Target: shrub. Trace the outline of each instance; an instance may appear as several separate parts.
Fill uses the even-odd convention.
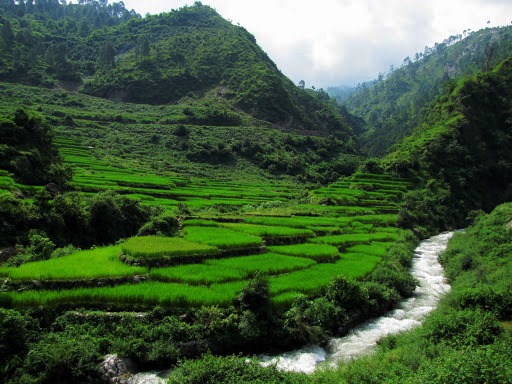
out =
[[[151,235],[166,236],[172,236],[176,235],[179,229],[179,223],[178,219],[173,216],[164,214],[153,218],[139,229],[137,236],[147,236]]]
[[[475,346],[489,344],[493,343],[503,330],[502,326],[495,317],[491,313],[478,310],[473,310],[467,309],[462,311],[451,311],[447,313],[436,314],[428,318],[422,330],[423,337],[431,344],[446,343],[450,345],[459,347],[464,346]]]
[[[26,358],[23,366],[20,371],[25,373],[17,382],[60,383],[70,382],[89,383],[97,383],[102,382],[102,375],[98,367],[104,352],[100,349],[101,343],[88,331],[84,332],[84,329],[79,328],[57,333],[50,333],[32,347]]]
[[[168,384],[193,384],[197,383],[208,384],[215,384],[219,383],[230,384],[240,384],[244,383],[259,384],[305,384],[311,381],[303,374],[292,373],[280,371],[274,366],[264,367],[256,360],[249,360],[243,357],[230,356],[226,357],[216,357],[209,354],[203,356],[201,359],[184,361],[169,377]]]
[[[38,330],[38,323],[31,318],[23,315],[17,311],[0,308],[0,372],[2,372],[2,376],[1,382],[9,377],[21,363],[29,349],[30,343],[34,341]]]

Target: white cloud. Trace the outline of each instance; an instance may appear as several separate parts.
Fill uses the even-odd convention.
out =
[[[512,20],[512,1],[508,0],[329,0],[310,1],[300,0],[202,0],[203,4],[212,6],[224,17],[240,24],[255,36],[260,45],[276,63],[283,73],[296,82],[302,79],[308,84],[323,87],[340,84],[352,84],[374,78],[381,72],[386,72],[391,64],[400,65],[403,59],[423,50],[426,44],[430,46],[468,28],[475,30],[485,27],[490,19],[491,26],[509,25]],[[192,5],[195,0],[124,0],[126,7],[142,14],[164,12],[187,5]]]

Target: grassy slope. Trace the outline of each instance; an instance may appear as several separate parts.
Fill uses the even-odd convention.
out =
[[[19,108],[38,111],[44,115],[57,134],[57,142],[69,162],[81,163],[81,169],[77,169],[77,176],[82,173],[92,178],[93,169],[88,169],[96,157],[105,161],[101,166],[116,165],[121,168],[127,168],[128,173],[133,173],[136,168],[167,176],[176,176],[178,185],[181,178],[175,174],[203,177],[210,176],[234,179],[246,178],[250,175],[257,180],[273,175],[290,175],[321,182],[326,177],[331,179],[343,174],[350,174],[361,160],[351,146],[346,143],[346,138],[335,138],[323,136],[305,136],[299,133],[279,131],[245,113],[234,110],[213,95],[203,101],[184,100],[179,104],[163,106],[131,104],[111,101],[64,91],[5,84],[1,84],[0,113],[7,116],[12,115]],[[225,117],[217,121],[213,116],[224,113],[231,114],[238,119],[234,122]],[[98,180],[98,184],[103,184],[106,180]],[[75,178],[75,182],[80,183],[80,178]]]
[[[210,7],[196,5],[171,12],[124,23],[105,32],[94,34],[88,38],[92,41],[116,41],[120,52],[114,68],[97,71],[94,78],[84,83],[85,92],[105,97],[117,97],[126,101],[160,104],[177,101],[186,96],[200,97],[213,88],[229,103],[260,119],[294,128],[330,132],[344,135],[349,134],[350,130],[344,120],[329,107],[297,87],[283,75],[257,44],[255,38],[243,28],[235,26],[225,20]],[[149,46],[145,54],[141,54],[133,42],[141,39],[147,39]]]

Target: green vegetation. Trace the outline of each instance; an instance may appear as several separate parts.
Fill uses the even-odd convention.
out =
[[[183,362],[176,371],[173,372],[168,381],[169,384],[177,383],[182,384],[191,383],[215,383],[236,384],[240,383],[283,384],[292,384],[307,383],[310,381],[304,376],[280,371],[275,367],[265,368],[256,360],[248,360],[244,358],[234,356],[225,358],[215,357],[209,354],[196,361],[191,360]]]
[[[121,249],[120,246],[111,246],[90,250],[78,251],[66,256],[58,257],[47,260],[24,264],[15,268],[0,268],[0,276],[7,277],[13,280],[81,280],[103,278],[132,277],[139,274],[148,274],[148,269],[141,267],[133,267],[123,264],[118,258]]]
[[[153,259],[164,260],[178,257],[197,256],[215,256],[218,252],[218,248],[189,241],[182,238],[173,237],[173,238],[154,236],[143,236],[141,237],[133,237],[126,241],[122,246],[122,251],[127,255],[137,260]]]
[[[278,71],[275,65],[257,45],[254,37],[242,27],[237,27],[221,17],[211,8],[200,3],[163,14],[141,17],[133,12],[126,10],[123,3],[90,3],[81,4],[41,3],[26,9],[25,4],[3,4],[2,41],[0,79],[28,84],[50,86],[65,81],[68,88],[77,89],[82,85],[84,92],[98,96],[140,103],[165,104],[188,97],[192,103],[210,93],[221,102],[218,108],[207,105],[181,111],[182,120],[197,124],[207,124],[225,126],[241,125],[241,116],[233,110],[239,107],[257,119],[283,124],[293,119],[296,129],[317,130],[324,132],[350,134],[351,129],[332,104],[323,103],[322,96],[299,88]],[[217,155],[222,157],[222,147]]]
[[[345,247],[352,245],[372,242],[377,241],[393,241],[397,239],[398,235],[394,233],[382,233],[376,232],[374,233],[356,233],[340,235],[324,236],[312,239],[311,238],[311,242],[316,243],[321,243]]]
[[[451,36],[441,43],[437,43],[432,47],[426,47],[423,52],[416,53],[415,57],[405,57],[402,67],[393,69],[387,74],[381,73],[378,79],[372,82],[363,84],[345,100],[341,101],[350,112],[358,116],[359,120],[351,119],[365,149],[371,156],[382,156],[390,151],[391,146],[410,135],[428,114],[428,107],[450,87],[462,78],[476,74],[482,71],[488,72],[497,64],[512,54],[512,27],[502,27],[500,28],[488,28],[462,35]]]
[[[387,252],[387,248],[393,243],[380,242],[376,242],[369,245],[364,244],[358,245],[354,245],[347,248],[347,252],[359,253],[377,256],[384,256]]]
[[[39,185],[51,182],[59,184],[66,184],[71,177],[71,169],[62,165],[62,159],[52,140],[52,133],[48,126],[39,115],[30,114],[19,108],[12,119],[0,118],[0,168],[13,173],[16,180],[24,184]],[[10,182],[6,179],[8,187]]]
[[[184,265],[167,268],[158,268],[152,269],[150,275],[152,279],[163,281],[180,282],[191,284],[198,284],[209,285],[213,283],[217,283],[233,281],[242,281],[252,277],[259,272],[263,272],[271,275],[275,275],[308,268],[314,265],[314,261],[307,259],[269,253],[260,255],[240,257],[216,260],[208,260],[203,264]]]
[[[256,225],[237,223],[228,223],[223,225],[224,227],[264,238],[267,244],[279,241],[286,241],[284,240],[295,241],[305,239],[314,236],[314,232],[310,230],[276,226]]]
[[[452,38],[380,81],[355,93],[346,104],[366,121],[351,115],[322,92],[298,88],[281,74],[248,31],[221,18],[212,8],[198,3],[169,13],[142,18],[119,3],[85,0],[76,4],[42,1],[0,2],[0,93],[0,297],[0,383],[101,382],[97,367],[107,352],[131,358],[143,369],[162,369],[181,362],[170,382],[193,380],[273,382],[453,382],[458,376],[477,383],[510,377],[510,336],[503,332],[499,321],[510,321],[509,205],[488,216],[479,216],[469,234],[456,236],[443,261],[455,288],[441,310],[416,333],[384,339],[377,355],[310,378],[263,368],[237,358],[204,357],[197,362],[182,360],[206,354],[258,353],[324,341],[328,336],[345,334],[352,325],[390,310],[402,298],[411,296],[417,284],[408,272],[417,236],[474,220],[479,209],[489,210],[510,195],[512,70],[510,28],[492,29],[472,34],[466,39]],[[374,155],[382,152],[414,129],[413,134],[402,141],[382,160],[362,158],[355,132]],[[483,56],[487,44],[498,54]],[[444,67],[456,71],[445,76]]]
[[[509,58],[498,65],[491,72],[478,74],[450,86],[446,95],[438,99],[414,134],[407,138],[389,155],[382,162],[383,167],[417,179],[419,184],[418,188],[404,195],[404,202],[400,214],[399,225],[412,228],[425,228],[431,232],[446,228],[457,228],[465,225],[468,212],[482,209],[488,212],[497,204],[509,198],[510,168],[512,153],[509,149],[511,120],[510,113],[512,74],[512,59]]]
[[[20,308],[41,305],[48,307],[57,307],[61,305],[71,306],[92,305],[99,307],[112,306],[118,309],[127,308],[134,305],[142,308],[159,306],[191,308],[206,305],[217,305],[225,307],[232,303],[235,296],[244,286],[245,282],[236,281],[232,283],[213,284],[208,287],[174,283],[146,282],[138,284],[122,284],[111,287],[89,288],[79,288],[67,290],[49,290],[27,291],[19,293],[4,293],[0,298],[3,307],[16,307]]]
[[[330,262],[334,261],[339,258],[338,252],[337,248],[327,244],[298,244],[294,245],[276,246],[269,247],[270,250],[279,254],[282,254],[310,258],[319,262]]]
[[[217,247],[221,249],[235,249],[239,250],[251,248],[261,247],[263,241],[259,237],[238,232],[226,228],[214,227],[195,227],[191,226],[184,229],[184,237],[186,240]]]

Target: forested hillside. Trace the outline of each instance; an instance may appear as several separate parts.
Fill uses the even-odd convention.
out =
[[[465,226],[465,218],[471,210],[490,210],[499,203],[510,199],[511,188],[512,152],[512,58],[508,58],[489,72],[481,73],[450,84],[446,89],[446,94],[439,98],[433,106],[425,112],[422,122],[411,135],[395,146],[393,152],[383,159],[384,168],[402,175],[414,178],[418,183],[418,189],[409,193],[405,197],[400,219],[401,225],[412,227],[418,226],[438,230]]]
[[[407,57],[400,68],[392,69],[386,76],[383,72],[376,81],[360,85],[359,89],[342,102],[350,112],[364,119],[357,128],[363,148],[371,156],[383,156],[394,143],[411,134],[414,128],[422,121],[425,111],[438,96],[442,94],[461,78],[480,72],[488,72],[498,63],[512,54],[512,27],[503,27],[499,28],[489,28],[474,32],[464,31],[464,35],[452,36],[441,43],[436,43],[434,47],[425,47],[424,52],[418,53],[413,58]]]
[[[195,99],[210,98],[212,92],[230,104],[258,118],[289,129],[319,131],[346,136],[351,134],[351,129],[331,104],[322,102],[315,95],[298,88],[282,74],[257,44],[254,37],[242,27],[235,26],[221,17],[211,8],[200,3],[171,12],[143,18],[131,11],[126,10],[123,4],[89,0],[78,5],[43,1],[14,4],[7,3],[0,5],[4,11],[1,20],[0,80],[52,87],[56,85],[98,96],[123,101],[150,104],[174,103],[184,98]]]

